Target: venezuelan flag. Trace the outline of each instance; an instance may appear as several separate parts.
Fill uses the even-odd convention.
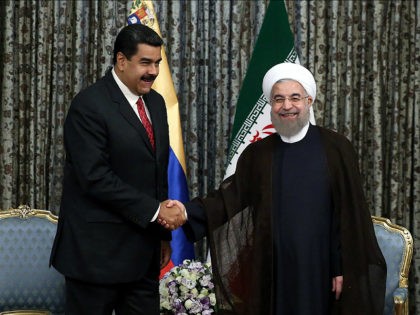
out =
[[[162,46],[162,58],[159,75],[154,83],[153,88],[164,97],[166,105],[168,117],[170,144],[170,152],[168,172],[169,194],[168,198],[185,202],[189,200],[186,173],[185,160],[179,111],[179,106],[169,67],[164,48]],[[171,244],[172,250],[171,262],[161,271],[161,275],[168,271],[175,265],[181,264],[184,259],[194,259],[194,249],[193,244],[188,241],[185,236],[182,229],[180,228],[172,232],[172,240]],[[161,35],[157,19],[153,7],[152,1],[148,0],[133,0],[131,12],[128,18],[128,24],[140,23],[148,26]]]

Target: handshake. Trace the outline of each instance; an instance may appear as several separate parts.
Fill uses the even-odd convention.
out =
[[[161,225],[167,229],[171,230],[175,230],[186,222],[187,218],[185,206],[179,201],[175,200],[167,200],[160,203],[160,209],[156,221]]]

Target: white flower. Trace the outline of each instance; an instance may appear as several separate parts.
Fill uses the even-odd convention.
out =
[[[191,309],[193,305],[193,301],[191,299],[187,299],[184,303],[184,305],[187,310]]]
[[[210,304],[214,306],[216,303],[216,298],[214,293],[210,293],[209,296],[210,300]]]
[[[181,269],[179,272],[180,276],[183,277],[190,277],[190,271],[187,269]]]
[[[194,296],[198,296],[198,292],[197,288],[193,288],[190,293]]]
[[[172,310],[169,300],[165,299],[161,301],[160,305],[161,309],[168,310]]]
[[[186,278],[182,278],[181,280],[181,284],[185,286],[186,288],[191,289],[192,289],[196,287],[196,281],[191,279]]]
[[[194,261],[189,264],[189,269],[198,269],[202,268],[202,266],[201,262],[198,261],[194,262]]]

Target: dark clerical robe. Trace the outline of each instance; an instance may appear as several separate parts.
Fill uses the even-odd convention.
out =
[[[294,143],[288,143],[281,141],[274,149],[273,170],[273,215],[274,269],[275,314],[316,315],[322,315],[329,314],[331,298],[333,298],[331,277],[341,275],[341,260],[339,238],[339,226],[335,224],[332,201],[325,150],[323,148],[318,129],[311,126],[303,139]]]
[[[209,240],[219,314],[262,315],[300,315],[307,314],[378,315],[383,313],[385,291],[386,265],[376,240],[371,219],[364,196],[355,153],[349,141],[339,134],[317,126],[310,126],[308,133],[299,143],[286,145],[276,133],[248,146],[239,158],[235,174],[223,181],[218,190],[203,199],[196,199],[187,205],[188,223],[183,227],[189,238],[195,240],[207,235]],[[338,301],[331,299],[331,277],[341,273],[344,279],[342,296]]]

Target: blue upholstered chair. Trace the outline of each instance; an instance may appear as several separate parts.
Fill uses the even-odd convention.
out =
[[[48,266],[50,253],[57,225],[57,218],[48,211],[31,209],[27,206],[21,206],[17,209],[12,209],[5,211],[0,211],[0,315],[9,314],[17,315],[30,314],[44,315],[49,314],[57,315],[64,314],[64,277],[54,269]]]
[[[409,231],[403,227],[391,223],[389,219],[380,217],[372,216],[373,223],[377,239],[387,265],[386,293],[385,302],[384,315],[408,315],[408,274],[413,252],[413,240]]]

